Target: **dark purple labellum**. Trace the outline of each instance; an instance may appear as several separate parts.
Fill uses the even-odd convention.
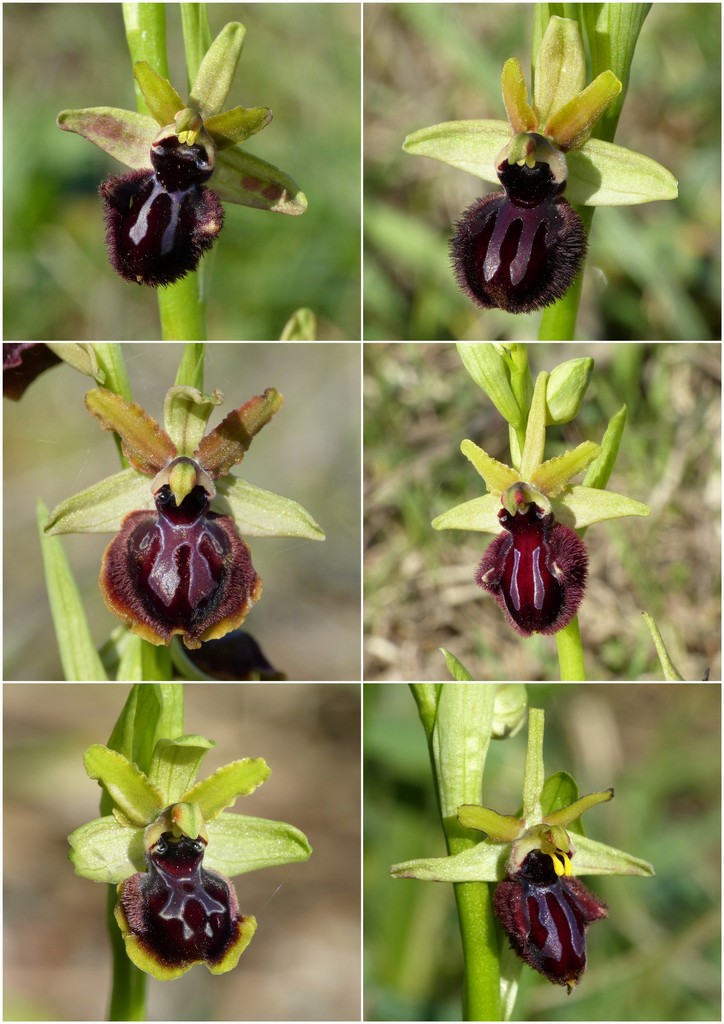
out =
[[[185,645],[190,648],[198,648],[202,640],[219,637],[242,623],[248,611],[261,594],[261,581],[253,567],[248,547],[238,534],[232,519],[209,511],[209,496],[203,487],[196,485],[178,507],[169,485],[163,485],[155,496],[157,512],[139,511],[126,515],[120,532],[106,549],[100,575],[101,590],[109,609],[128,623],[133,631],[155,644],[168,644],[175,633],[182,634]]]
[[[239,937],[241,920],[234,886],[223,875],[202,867],[206,843],[200,838],[193,840],[185,836],[175,841],[171,833],[164,833],[146,857],[148,871],[131,876],[120,886],[119,905],[129,931],[135,936],[145,953],[166,968],[186,968],[198,962],[219,964]]]
[[[576,878],[556,875],[551,856],[535,849],[526,857],[520,870],[497,886],[494,896],[495,911],[510,940],[511,947],[523,960],[553,983],[567,986],[570,992],[580,979],[586,967],[586,929],[589,923],[606,917],[608,912],[605,904],[601,901]]]
[[[495,598],[515,630],[525,636],[535,633],[552,634],[564,628],[577,612],[583,597],[587,573],[588,558],[584,544],[572,529],[555,521],[554,517],[531,503],[525,513],[518,511],[513,515],[503,508],[497,515],[505,531],[495,538],[484,554],[476,574],[476,582]]]
[[[139,170],[107,179],[99,186],[104,205],[106,225],[106,242],[110,261],[116,271],[127,280],[154,287],[172,283],[196,268],[202,255],[211,248],[223,225],[223,208],[215,193],[202,184],[210,178],[213,167],[203,146],[181,146],[174,136],[154,145],[151,150],[152,171]]]
[[[33,381],[45,370],[61,362],[60,357],[56,355],[43,343],[3,343],[3,395],[15,401],[19,400]]]
[[[458,285],[481,308],[497,307],[515,313],[532,311],[549,305],[564,295],[581,267],[586,250],[586,235],[580,216],[560,194],[566,183],[554,182],[548,163],[536,163],[533,168],[511,166],[505,160],[498,172],[506,191],[480,197],[465,212],[457,224],[450,246],[451,259]]]

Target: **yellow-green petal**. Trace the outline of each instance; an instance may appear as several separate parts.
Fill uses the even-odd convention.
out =
[[[519,61],[515,58],[510,58],[504,64],[501,76],[501,85],[504,102],[513,133],[530,132],[535,131],[537,126],[537,118],[528,101],[527,87]]]

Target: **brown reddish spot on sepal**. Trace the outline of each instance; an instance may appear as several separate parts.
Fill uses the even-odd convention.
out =
[[[155,645],[169,644],[174,634],[181,634],[186,648],[198,648],[202,641],[221,637],[242,623],[251,607],[261,596],[262,582],[253,567],[248,547],[238,534],[232,518],[208,511],[208,496],[202,487],[196,486],[178,508],[169,487],[165,484],[156,496],[157,513],[145,511],[132,512],[124,519],[121,530],[104,552],[99,583],[107,607],[127,623],[131,631]]]
[[[586,930],[589,923],[607,917],[607,907],[577,878],[556,875],[551,856],[535,849],[526,858],[520,870],[497,886],[494,896],[495,911],[510,940],[511,947],[523,960],[553,983],[567,986],[569,993],[580,980],[586,966]]]
[[[546,515],[536,504],[530,504],[525,513],[519,511],[512,515],[504,508],[497,515],[505,531],[492,541],[481,560],[476,576],[478,585],[492,595],[503,611],[510,625],[524,637],[533,633],[552,634],[564,628],[576,614],[583,598],[587,575],[588,557],[584,544],[572,529],[556,521],[552,514]]]
[[[234,885],[224,876],[202,866],[206,843],[202,838],[192,839],[184,835],[177,839],[165,832],[146,855],[148,870],[130,877],[118,887],[119,900],[114,914],[123,934],[128,956],[139,968],[164,981],[180,976],[196,963],[205,963],[212,973],[223,973],[233,968],[253,935],[256,925],[254,918],[240,916]]]

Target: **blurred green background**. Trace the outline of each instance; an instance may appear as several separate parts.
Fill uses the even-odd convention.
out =
[[[686,680],[721,679],[720,635],[721,402],[721,354],[720,345],[534,344],[527,349],[533,377],[571,357],[592,356],[595,369],[580,414],[573,423],[547,430],[546,459],[588,440],[600,442],[610,417],[626,402],[628,419],[609,489],[649,504],[649,518],[628,517],[596,525],[588,529],[589,581],[579,617],[589,680],[663,678],[641,611],[653,614],[672,658]],[[456,530],[436,532],[429,523],[438,513],[484,493],[484,483],[460,451],[460,442],[468,437],[497,459],[509,463],[508,426],[465,371],[454,344],[377,344],[365,344],[365,679],[418,681],[448,678],[439,647],[451,649],[476,678],[492,680],[558,679],[555,640],[539,635],[524,640],[510,628],[496,604],[476,586],[473,575],[491,536]]]
[[[149,982],[148,1020],[358,1020],[360,1000],[360,685],[211,684],[186,684],[186,730],[217,741],[200,770],[202,779],[233,758],[263,756],[273,771],[268,781],[251,796],[238,800],[233,812],[290,822],[306,833],[314,850],[309,861],[245,874],[234,879],[241,912],[257,916],[258,932],[235,970],[215,978],[201,965],[173,983]],[[82,755],[90,744],[106,742],[129,692],[126,685],[8,684],[4,687],[4,1020],[104,1020],[110,984],[110,957],[105,922],[106,886],[76,876],[68,859],[67,834],[98,815],[100,789],[83,770]]]
[[[656,878],[587,876],[583,881],[609,904],[609,918],[588,929],[588,970],[571,997],[524,965],[514,1020],[657,1020],[661,1021],[720,1020],[720,860],[720,689],[718,685],[593,685],[570,687],[539,685],[529,687],[529,705],[546,709],[545,775],[564,769],[574,775],[582,794],[614,786],[614,803],[592,810],[585,818],[587,836],[653,862]],[[366,1020],[460,1020],[461,952],[452,886],[389,878],[389,865],[412,858],[446,855],[432,784],[428,752],[412,695],[406,685],[367,684],[364,693],[365,980]],[[486,765],[484,803],[505,814],[515,813],[520,806],[526,729],[512,739],[492,742]]]
[[[401,147],[407,133],[447,120],[506,119],[500,88],[500,71],[507,57],[518,56],[529,84],[533,12],[532,4],[366,4],[364,30],[365,74],[365,336],[371,340],[526,339],[537,337],[540,314],[514,315],[498,310],[480,311],[457,289],[449,266],[447,246],[454,222],[473,200],[494,187],[437,161],[404,154]],[[712,4],[654,4],[640,34],[627,95],[615,142],[646,154],[667,166],[679,180],[679,200],[597,210],[594,218],[577,332],[579,338],[633,340],[707,340],[720,338],[720,243],[721,49],[720,6]]]
[[[229,21],[240,20],[247,28],[244,49],[227,105],[270,106],[275,114],[271,125],[248,142],[249,151],[288,172],[307,195],[310,205],[302,217],[289,217],[230,204],[225,205],[225,227],[216,246],[209,300],[208,337],[218,339],[270,340],[278,338],[288,318],[297,307],[311,307],[318,316],[318,339],[360,338],[360,7],[355,4],[233,3],[207,6],[213,35]],[[4,338],[12,340],[123,340],[159,338],[157,302],[153,289],[132,286],[113,273],[105,255],[103,217],[97,192],[100,181],[124,168],[84,139],[58,130],[54,121],[60,109],[107,105],[136,110],[120,4],[18,4],[4,6],[4,92],[6,173],[4,184]],[[178,4],[167,5],[168,48],[171,80],[185,97],[186,77]]]
[[[287,537],[249,539],[253,562],[264,583],[264,594],[243,626],[256,638],[272,665],[293,680],[359,680],[360,676],[360,425],[359,421],[360,359],[358,343],[232,344],[207,344],[205,390],[222,389],[225,402],[212,413],[211,428],[230,411],[271,385],[284,394],[285,406],[255,440],[235,474],[256,485],[300,502],[324,528],[327,538],[322,543]],[[86,410],[82,400],[92,381],[63,364],[41,375],[18,404],[4,400],[4,654],[5,679],[51,680],[62,678],[45,586],[35,515],[36,502],[40,497],[49,507],[119,470],[115,441]],[[103,551],[112,538],[107,534],[65,535],[62,540],[78,582],[95,641],[100,645],[120,622],[105,607],[97,585]],[[164,394],[173,382],[183,346],[138,344],[123,346],[135,399],[154,417],[161,419]]]

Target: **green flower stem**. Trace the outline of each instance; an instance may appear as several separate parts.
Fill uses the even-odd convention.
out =
[[[189,89],[190,89],[205,54],[211,44],[212,38],[205,3],[181,3],[182,30],[184,41]]]
[[[108,888],[106,918],[112,953],[112,984],[108,1017],[109,1021],[143,1021],[146,1017],[145,1007],[146,1001],[147,975],[133,964],[126,954],[124,940],[114,916],[114,910],[117,900],[116,887],[111,884]]]
[[[591,54],[592,80],[605,70],[611,70],[622,83],[622,90],[618,97],[595,125],[592,134],[594,138],[613,143],[618,122],[629,83],[631,64],[640,32],[651,5],[643,3],[578,4],[538,3],[535,7],[533,38],[533,67],[536,59],[538,49],[550,17],[555,15],[577,20],[583,37],[587,38]],[[584,267],[565,296],[543,312],[538,335],[539,340],[574,340],[585,262]],[[576,207],[583,220],[587,239],[590,235],[594,207]]]
[[[555,634],[561,680],[575,682],[585,681],[586,677],[583,651],[577,615],[564,629]]]
[[[491,735],[495,693],[495,686],[472,683],[449,683],[444,685],[416,684],[411,687],[427,738],[437,798],[449,854],[456,854],[480,841],[457,822],[457,809],[461,804],[478,803],[482,796],[484,767]],[[485,882],[454,883],[454,890],[464,958],[463,1008],[465,1021],[491,1021],[500,1019],[500,954],[489,886]]]
[[[199,274],[197,270],[173,284],[157,290],[162,340],[190,341],[206,339],[206,303]],[[127,40],[132,64],[144,59],[163,77],[169,77],[166,43],[165,3],[124,3],[122,7]],[[150,113],[136,84],[136,100],[139,113]],[[199,39],[205,17],[198,14],[193,19],[196,29],[196,39]],[[184,33],[186,42],[186,23],[184,23]],[[185,46],[189,54],[189,42]]]

